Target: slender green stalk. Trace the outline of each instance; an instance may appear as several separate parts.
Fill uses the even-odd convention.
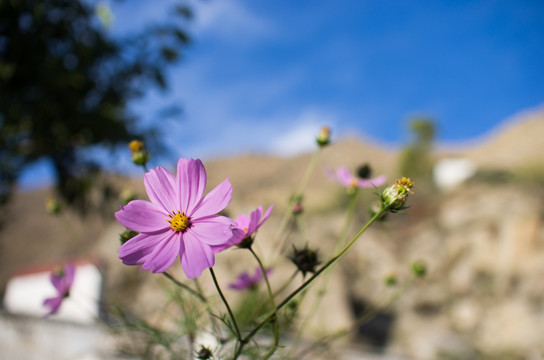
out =
[[[262,262],[258,256],[250,246],[249,250],[252,254],[258,263],[263,275],[266,284],[271,306],[274,312],[274,316],[272,317],[274,336],[274,344],[270,351],[265,355],[264,359],[270,358],[276,350],[278,346],[279,342],[279,331],[276,313],[276,307],[274,299],[274,295],[272,291],[266,270]]]
[[[207,303],[207,299],[199,292],[191,288],[187,285],[182,283],[166,272],[161,273],[170,280],[176,285],[186,290],[193,295],[198,298],[204,303]]]
[[[313,301],[307,314],[304,320],[298,328],[294,343],[297,344],[305,327],[307,326],[309,321],[318,309],[325,294],[325,289],[326,289],[332,273],[332,266],[328,272],[324,274],[317,292],[317,296]],[[360,192],[358,188],[355,188],[355,193],[351,194],[347,209],[346,210],[344,224],[340,232],[335,244],[333,253],[337,253],[340,249],[346,238],[349,229],[353,219],[357,202]]]
[[[383,311],[389,309],[398,299],[414,282],[415,278],[413,278],[402,287],[402,288],[397,291],[388,299],[383,299],[378,304],[369,311],[366,312],[349,326],[332,333],[324,336],[317,340],[306,348],[299,352],[295,357],[296,359],[300,360],[306,355],[311,353],[319,349],[319,345],[324,345],[348,334],[354,331],[374,317],[379,311]]]
[[[310,180],[311,176],[314,171],[321,153],[321,147],[313,155],[306,169],[300,184],[297,190],[293,195],[293,198],[297,199],[302,197]],[[286,238],[281,239],[283,234],[293,215],[292,206],[294,206],[291,199],[289,203],[290,208],[286,211],[278,228],[277,232],[275,236],[274,243],[278,243],[278,241],[282,240],[276,248],[281,252],[283,251],[284,245]]]
[[[324,271],[342,257],[367,228],[387,210],[387,208],[383,208],[375,214],[359,231],[338,253],[319,269],[309,278],[281,302],[276,308],[276,309],[267,316],[249,333],[241,340],[240,346],[234,357],[235,360],[240,354],[244,345],[259,331],[261,327],[271,320],[275,315],[277,311],[287,304],[290,300],[303,290]]]
[[[228,302],[222,292],[214,272],[213,268],[209,268],[210,273],[212,277],[214,284],[222,300],[226,307],[232,322],[235,329],[236,335],[239,342],[243,343],[243,340],[238,326],[236,320],[230,307]]]

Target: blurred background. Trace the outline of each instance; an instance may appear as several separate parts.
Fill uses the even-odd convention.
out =
[[[544,228],[543,224],[544,146],[544,4],[539,1],[460,1],[455,3],[379,1],[180,1],[0,0],[0,292],[5,295],[7,284],[15,275],[33,273],[68,259],[84,257],[101,264],[104,280],[102,298],[122,302],[129,294],[152,315],[157,310],[145,304],[147,286],[157,286],[151,278],[133,268],[124,269],[116,258],[120,229],[111,214],[117,210],[121,191],[143,198],[142,169],[133,164],[126,144],[133,139],[145,140],[151,158],[148,166],[173,166],[180,156],[205,159],[212,186],[230,176],[236,192],[230,210],[235,215],[260,205],[276,204],[271,222],[278,221],[315,147],[315,136],[324,124],[332,129],[333,144],[323,152],[319,166],[347,165],[353,170],[367,162],[376,174],[385,173],[391,182],[400,175],[410,176],[417,182],[409,213],[378,226],[336,272],[341,285],[331,300],[338,312],[323,321],[331,328],[344,326],[374,302],[388,274],[397,273],[400,279],[411,260],[427,261],[428,277],[407,292],[370,327],[363,328],[349,340],[359,354],[370,352],[403,359],[541,359],[544,354],[544,284]],[[342,216],[345,194],[318,170],[307,188],[306,210],[315,243],[324,245]],[[18,338],[18,321],[4,308],[10,324],[0,340]],[[63,207],[63,216],[48,216],[44,203],[53,196]],[[371,194],[361,199],[359,220],[365,221]],[[225,257],[224,272],[235,274],[236,262]],[[39,318],[25,321],[45,326]],[[342,358],[338,352],[325,358]]]

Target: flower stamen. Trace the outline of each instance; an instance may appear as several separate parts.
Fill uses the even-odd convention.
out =
[[[192,225],[191,224],[190,219],[186,216],[184,212],[182,213],[179,211],[176,212],[172,211],[172,214],[169,214],[170,218],[166,220],[170,223],[172,229],[177,232],[183,232],[188,228]]]

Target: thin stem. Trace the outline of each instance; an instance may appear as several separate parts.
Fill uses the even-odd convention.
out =
[[[251,339],[259,330],[262,326],[272,319],[273,316],[294,297],[304,289],[316,278],[330,266],[342,257],[353,244],[367,228],[388,209],[383,208],[375,214],[359,231],[342,249],[339,253],[332,258],[320,268],[309,278],[294,291],[289,295],[276,307],[275,311],[271,313],[263,320],[248,334],[242,340],[241,347]]]
[[[295,339],[295,345],[299,341],[304,329],[308,324],[311,318],[318,309],[325,294],[325,290],[332,275],[332,267],[327,273],[323,275],[316,298],[312,302],[306,317],[298,329]],[[335,244],[333,253],[338,252],[347,235],[349,229],[354,215],[357,202],[360,192],[358,188],[354,188],[355,192],[351,194],[347,209],[346,210],[344,223]]]
[[[265,355],[264,359],[268,359],[274,353],[278,346],[279,342],[279,332],[276,313],[276,309],[273,292],[272,291],[266,270],[262,262],[258,256],[250,246],[249,250],[252,254],[258,263],[263,275],[266,284],[271,306],[274,312],[274,316],[272,317],[274,336],[274,344],[270,351]]]
[[[324,336],[317,340],[309,346],[298,353],[295,357],[297,359],[301,359],[306,355],[318,349],[318,345],[324,345],[330,342],[346,335],[354,331],[374,317],[379,311],[383,311],[389,309],[398,299],[414,282],[415,278],[413,278],[400,289],[393,294],[388,300],[384,299],[378,303],[378,305],[374,307],[369,311],[366,312],[349,326],[345,328]]]
[[[178,286],[186,290],[198,298],[204,303],[207,303],[207,300],[202,294],[195,290],[191,288],[187,285],[182,283],[166,272],[161,273]]]
[[[293,198],[298,199],[302,197],[305,191],[312,174],[314,171],[321,153],[321,147],[313,155],[307,167],[302,179],[299,187],[295,193],[293,194]],[[294,206],[293,202],[291,199],[289,202],[289,207],[284,216],[278,228],[275,238],[274,243],[278,242],[282,236],[293,215],[292,207]],[[286,240],[284,237],[276,248],[282,251]]]
[[[230,307],[219,285],[213,269],[214,268],[209,268],[210,273],[212,277],[214,284],[222,300],[226,307],[232,322],[235,329],[236,334],[238,341],[243,342],[243,340],[239,329],[236,320]]]

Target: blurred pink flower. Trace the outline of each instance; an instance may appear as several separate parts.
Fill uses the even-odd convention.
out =
[[[123,226],[140,233],[123,244],[119,250],[119,256],[123,263],[129,265],[142,264],[142,269],[158,273],[166,271],[173,263],[179,255],[182,267],[187,277],[192,278],[200,275],[205,268],[211,268],[216,260],[211,247],[225,245],[233,236],[232,228],[235,224],[231,219],[216,214],[221,211],[230,203],[232,195],[232,184],[226,179],[202,198],[206,186],[207,178],[204,166],[200,160],[180,158],[177,165],[177,176],[159,166],[144,175],[144,185],[151,202],[140,200],[133,200],[114,215]]]
[[[237,278],[235,282],[229,284],[229,288],[237,290],[243,290],[253,288],[255,288],[258,283],[263,277],[262,271],[260,267],[257,267],[253,275],[251,275],[247,272],[241,273]],[[272,273],[272,269],[266,269],[266,275],[268,276]]]
[[[331,180],[336,181],[346,187],[354,189],[355,188],[370,188],[380,186],[384,184],[387,180],[385,175],[381,175],[370,179],[366,179],[360,178],[350,172],[346,166],[339,166],[335,173],[331,168],[327,167],[323,168],[325,173]]]
[[[272,204],[263,215],[263,209],[261,205],[248,216],[246,214],[242,214],[236,219],[236,223],[233,227],[233,236],[227,243],[217,246],[213,246],[213,251],[216,253],[226,249],[232,246],[241,244],[246,239],[250,239],[258,229],[269,217],[273,208]]]
[[[49,316],[57,313],[61,306],[64,299],[68,297],[74,280],[75,274],[75,267],[71,264],[65,264],[64,267],[58,270],[51,273],[50,278],[51,283],[57,292],[56,296],[48,298],[43,301],[44,306],[49,309],[48,313],[44,316]]]

